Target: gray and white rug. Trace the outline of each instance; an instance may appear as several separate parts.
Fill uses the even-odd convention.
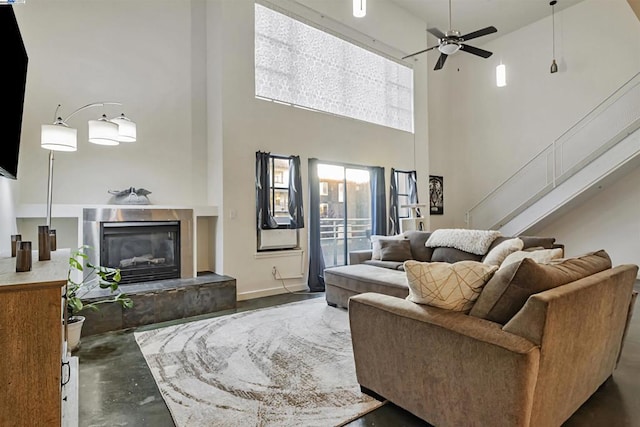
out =
[[[148,331],[135,333],[135,337],[174,419],[177,427],[210,426],[333,426],[374,409],[382,403],[360,392],[355,374],[347,311],[328,306],[322,297],[274,307],[209,319]]]

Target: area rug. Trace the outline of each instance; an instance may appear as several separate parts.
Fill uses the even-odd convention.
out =
[[[322,297],[309,300],[147,331],[135,333],[135,337],[174,420],[177,427],[210,426],[334,426],[379,407],[382,403],[360,392],[355,373],[347,311],[328,306]]]

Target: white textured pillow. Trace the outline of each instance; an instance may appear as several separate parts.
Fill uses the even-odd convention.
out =
[[[372,235],[370,238],[372,246],[372,260],[381,260],[381,249],[380,240],[401,240],[405,239],[405,236],[401,234],[398,235],[390,236]]]
[[[499,267],[502,268],[509,264],[517,262],[525,258],[530,258],[538,263],[543,264],[548,264],[551,260],[561,258],[563,257],[563,248],[556,248],[554,249],[545,249],[530,251],[520,251],[514,252],[507,256]]]
[[[455,311],[469,311],[478,297],[483,287],[498,268],[475,261],[461,261],[453,264],[441,262],[420,262],[411,260],[404,263],[404,267],[407,277],[410,292],[407,300],[421,304],[425,304]]]
[[[450,247],[474,254],[479,255],[485,255],[495,239],[502,236],[501,231],[491,230],[448,229],[438,229],[432,233],[425,244],[426,247]]]
[[[515,252],[522,250],[524,246],[524,242],[519,238],[512,238],[514,239],[509,239],[502,242],[489,251],[482,262],[489,265],[494,265],[499,267],[508,255]]]

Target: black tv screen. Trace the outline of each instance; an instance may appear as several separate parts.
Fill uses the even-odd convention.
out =
[[[26,51],[12,6],[6,5],[0,5],[0,56],[2,64],[0,68],[0,176],[17,179],[18,163],[24,102],[28,59]]]

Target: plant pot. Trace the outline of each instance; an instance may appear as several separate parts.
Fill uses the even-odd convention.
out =
[[[69,351],[73,351],[79,348],[82,327],[86,317],[80,316],[74,316],[69,318],[69,322],[67,328],[68,335],[67,336],[67,343]]]

